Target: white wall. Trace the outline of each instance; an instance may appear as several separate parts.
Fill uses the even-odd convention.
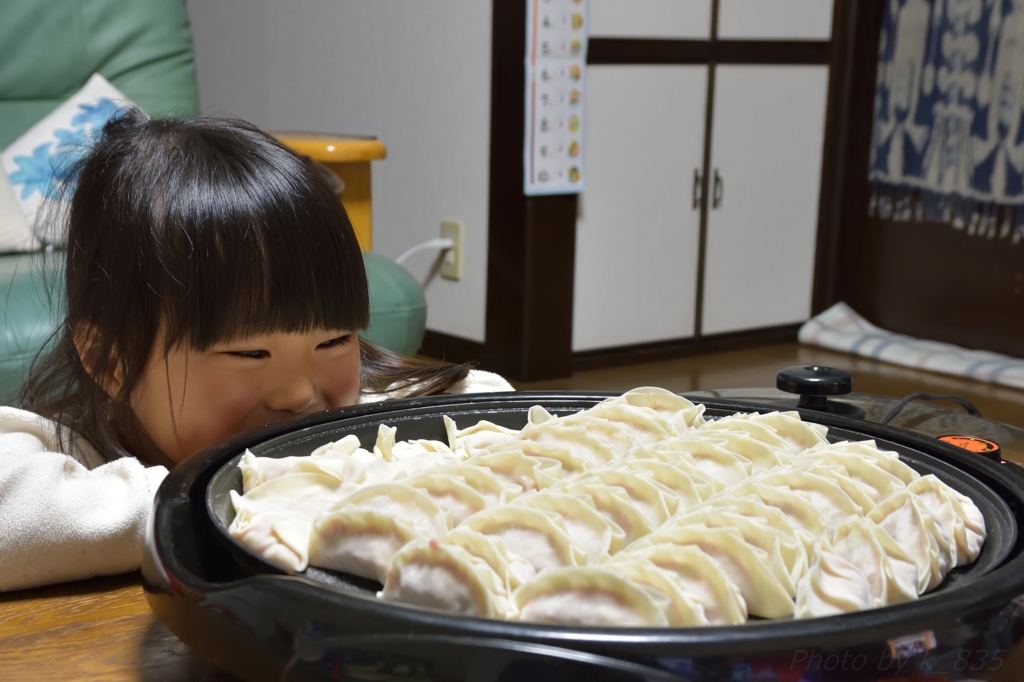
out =
[[[205,113],[237,115],[271,130],[305,130],[378,136],[388,146],[388,159],[373,162],[374,251],[394,259],[411,246],[439,235],[442,218],[462,219],[466,225],[462,281],[453,282],[429,275],[437,253],[420,252],[404,264],[426,287],[429,329],[483,342],[485,326],[490,91],[491,3],[473,0],[187,0],[195,44],[201,106]]]

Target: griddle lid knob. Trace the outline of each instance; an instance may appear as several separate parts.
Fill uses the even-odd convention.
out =
[[[854,405],[829,401],[827,397],[849,394],[853,387],[853,379],[850,373],[842,369],[820,366],[794,366],[781,369],[777,375],[776,387],[782,391],[798,394],[800,398],[796,407],[826,412],[857,418],[864,418],[864,411]]]

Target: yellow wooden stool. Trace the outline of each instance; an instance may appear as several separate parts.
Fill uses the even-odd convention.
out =
[[[345,185],[342,200],[363,251],[372,251],[372,202],[370,161],[386,158],[386,145],[375,138],[353,137],[332,134],[299,132],[271,132],[273,136],[283,144],[298,153],[324,165],[341,178]]]

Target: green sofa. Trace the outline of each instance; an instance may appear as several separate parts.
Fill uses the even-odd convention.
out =
[[[3,0],[0,21],[0,149],[4,148],[82,87],[92,74],[98,72],[150,115],[196,115],[199,109],[192,36],[184,0]],[[50,267],[51,290],[59,291],[60,252],[47,254],[0,254],[0,404],[8,404],[36,353],[60,321],[59,302],[56,308],[48,302],[44,260]],[[371,322],[363,337],[405,355],[417,352],[425,329],[426,305],[420,285],[403,267],[383,257],[368,252],[365,256],[371,302]]]
[[[196,115],[199,108],[191,30],[183,0],[4,0],[0,25],[0,47],[4,56],[0,61],[0,148],[5,147],[79,89],[97,71],[146,112],[155,115]]]

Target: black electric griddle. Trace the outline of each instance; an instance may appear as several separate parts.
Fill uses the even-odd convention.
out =
[[[751,679],[867,680],[946,671],[957,680],[969,664],[974,679],[987,679],[979,673],[999,671],[1009,646],[1024,637],[1017,598],[1024,593],[1024,548],[1016,521],[1024,515],[1024,479],[1014,465],[1000,465],[924,435],[828,412],[797,408],[803,419],[828,426],[830,441],[872,439],[923,474],[932,473],[976,502],[986,519],[987,535],[981,556],[972,565],[953,569],[941,586],[914,602],[841,616],[803,620],[755,620],[740,626],[694,628],[573,628],[472,618],[378,600],[374,582],[314,568],[292,576],[271,565],[226,535],[233,514],[228,491],[242,489],[237,463],[246,447],[258,456],[308,455],[314,448],[352,433],[371,449],[381,422],[398,427],[398,439],[446,439],[442,415],[452,416],[461,429],[484,419],[512,428],[525,426],[529,406],[541,405],[557,416],[581,411],[615,393],[523,392],[433,397],[364,405],[302,418],[217,445],[177,466],[159,489],[150,523],[143,572],[149,603],[171,631],[216,664],[247,679],[423,679],[454,680],[641,679],[712,680]],[[706,407],[705,418],[776,408],[744,402],[688,396]]]

